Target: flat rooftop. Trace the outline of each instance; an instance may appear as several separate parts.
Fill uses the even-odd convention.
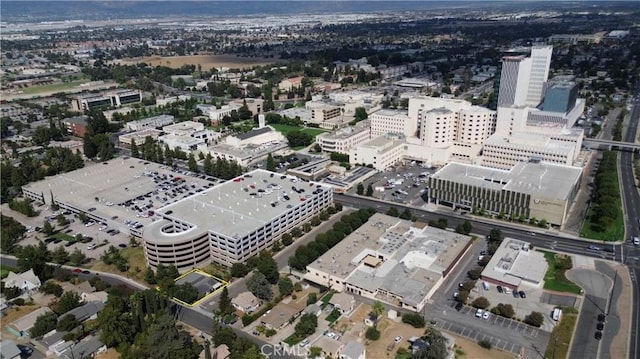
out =
[[[332,133],[324,133],[317,135],[327,139],[345,139],[350,137],[355,134],[367,131],[370,131],[371,124],[371,120],[364,120],[357,123],[353,126],[350,126],[336,131]]]
[[[140,218],[136,217],[135,207],[123,205],[128,202],[149,205],[154,209],[160,208],[173,201],[198,190],[203,190],[214,184],[215,179],[209,176],[209,180],[200,177],[206,176],[186,173],[177,173],[163,165],[134,158],[117,158],[106,162],[94,164],[87,162],[86,167],[70,172],[48,177],[43,180],[25,185],[23,188],[36,193],[42,193],[46,201],[50,203],[50,193],[52,193],[56,201],[69,204],[81,210],[87,211],[91,208],[95,208],[92,213],[108,219],[117,216],[122,220],[129,218],[134,219],[143,224],[149,223],[152,219]],[[180,187],[172,179],[177,177],[184,179],[183,188],[183,193],[174,193],[173,189]]]
[[[537,284],[543,281],[548,265],[543,253],[530,250],[530,243],[512,238],[505,238],[492,257],[483,271],[482,276],[501,281],[515,286],[519,286],[522,280]]]
[[[498,191],[502,190],[519,192],[546,198],[565,200],[569,197],[575,184],[581,176],[582,168],[543,162],[537,163],[519,162],[509,170],[504,170],[460,163],[451,162],[432,175],[432,180],[440,179]]]
[[[502,146],[507,146],[513,148],[521,148],[527,150],[534,150],[539,148],[541,152],[552,153],[556,153],[565,155],[571,152],[575,148],[574,143],[552,139],[548,135],[533,133],[515,133],[509,137],[505,137],[497,135],[492,135],[486,140],[485,145]]]
[[[371,291],[381,289],[402,296],[404,302],[416,305],[427,295],[471,240],[471,237],[443,230],[420,223],[415,223],[382,214],[376,213],[368,221],[326,253],[308,266],[339,277],[346,278],[346,282]]]
[[[258,169],[163,207],[158,211],[169,217],[174,217],[179,220],[196,226],[202,229],[232,237],[245,235],[252,232],[307,200],[311,200],[315,196],[314,191],[332,191],[331,187],[315,182],[305,182],[293,176],[280,174]],[[167,241],[173,241],[173,237],[158,233],[157,240],[164,236]]]

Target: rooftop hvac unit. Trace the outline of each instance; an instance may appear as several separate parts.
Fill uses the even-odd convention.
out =
[[[504,264],[502,267],[502,269],[507,270],[509,269],[509,265],[508,264]]]

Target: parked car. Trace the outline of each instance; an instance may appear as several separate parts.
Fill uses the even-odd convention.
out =
[[[521,299],[522,298],[526,298],[526,293],[523,291],[519,291],[518,293]]]
[[[475,314],[476,317],[481,318],[483,315],[484,311],[481,309],[477,309],[476,313]]]
[[[503,289],[502,287],[498,285],[496,288],[499,293],[503,293]]]

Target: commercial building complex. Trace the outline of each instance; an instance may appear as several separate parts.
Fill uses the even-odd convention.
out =
[[[563,224],[579,186],[582,174],[582,168],[539,162],[540,163],[520,162],[508,170],[503,170],[452,162],[448,164],[430,177],[428,196],[430,202],[450,205],[455,208],[482,209],[492,214],[500,214],[518,217],[544,219],[550,224],[559,226]]]
[[[75,96],[72,100],[72,110],[79,112],[87,111],[93,108],[112,107],[118,107],[125,104],[136,103],[140,103],[142,100],[142,92],[138,90],[115,90],[97,94],[87,94]]]
[[[130,131],[139,131],[147,129],[154,129],[159,128],[173,124],[175,120],[174,116],[170,115],[159,115],[139,120],[131,121],[126,123],[126,129]]]
[[[352,164],[362,164],[371,165],[379,171],[383,171],[389,167],[397,165],[405,155],[405,138],[401,135],[395,135],[390,134],[383,136],[379,136],[356,147],[351,149],[349,153],[349,159]]]
[[[365,120],[357,123],[353,126],[347,127],[339,130],[334,133],[323,133],[316,136],[316,140],[324,152],[331,152],[348,153],[353,148],[371,139],[371,120]]]
[[[204,150],[209,142],[217,137],[221,134],[205,128],[204,124],[193,121],[184,121],[175,124],[164,126],[162,129],[165,134],[159,137],[158,140],[168,146],[172,149],[179,148],[184,151]]]
[[[279,236],[332,204],[333,192],[330,187],[315,182],[302,182],[294,177],[276,174],[262,170],[257,170],[206,190],[157,210],[156,215],[162,218],[146,226],[143,235],[145,255],[150,266],[155,267],[159,264],[174,265],[181,271],[213,261],[226,266],[245,261],[271,245]]]
[[[548,264],[543,253],[531,250],[530,243],[507,237],[502,242],[482,272],[481,275],[481,280],[515,290],[521,290],[523,284],[534,287],[541,287],[548,267]]]
[[[467,236],[381,214],[374,214],[366,223],[308,266],[305,279],[336,291],[348,293],[386,302],[395,306],[414,311],[420,311],[431,296],[440,286],[461,257],[471,245],[471,238]]]

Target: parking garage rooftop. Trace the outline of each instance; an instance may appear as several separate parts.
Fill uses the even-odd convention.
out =
[[[311,200],[320,193],[315,191],[331,191],[330,187],[314,182],[303,181],[293,176],[280,174],[258,169],[166,206],[158,211],[166,217],[171,217],[197,227],[231,237],[243,236],[254,231],[306,201]],[[172,241],[174,237],[156,233],[155,240],[165,237],[167,241]]]

